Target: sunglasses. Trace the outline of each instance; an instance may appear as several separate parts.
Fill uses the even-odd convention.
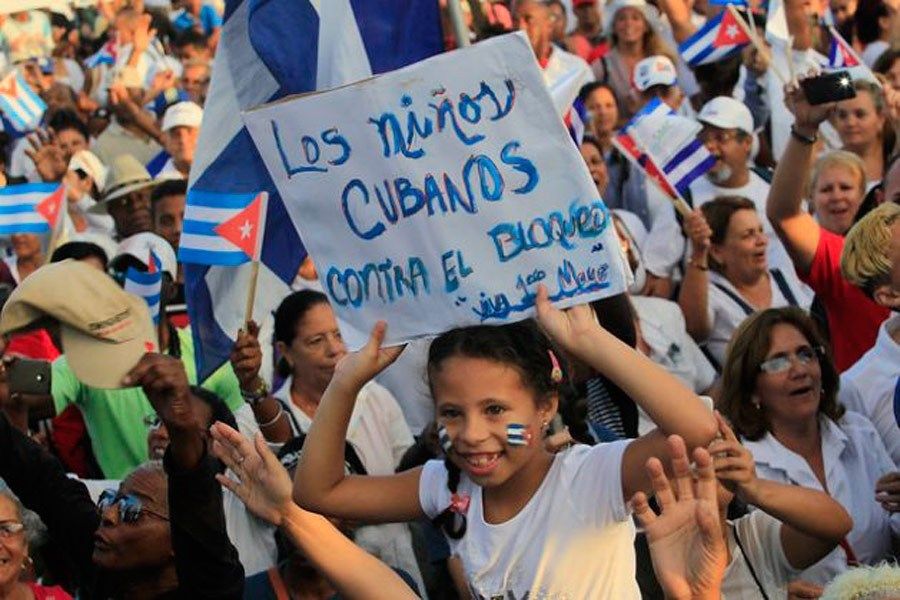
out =
[[[9,538],[23,531],[25,527],[23,523],[16,521],[4,521],[0,523],[0,538]]]
[[[162,422],[158,415],[148,415],[143,418],[143,423],[148,429],[153,430],[160,428],[162,424]]]
[[[770,374],[777,374],[785,372],[791,367],[792,361],[792,357],[795,357],[800,364],[805,365],[810,364],[812,361],[817,360],[824,354],[824,349],[820,346],[812,347],[806,346],[799,349],[794,353],[778,355],[759,364],[760,371]]]
[[[114,505],[118,505],[120,520],[125,523],[133,523],[137,522],[142,514],[149,514],[162,520],[169,521],[168,517],[144,507],[141,499],[132,494],[119,494],[115,489],[106,489],[101,494],[98,500],[98,510],[102,513]]]

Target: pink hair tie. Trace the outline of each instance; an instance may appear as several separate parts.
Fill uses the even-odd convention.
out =
[[[470,504],[470,495],[463,493],[453,493],[451,497],[451,500],[449,508],[453,512],[464,516],[467,512]]]
[[[553,383],[561,383],[563,379],[563,372],[560,366],[560,364],[555,354],[552,350],[548,349],[548,353],[551,363],[552,367],[551,369],[550,378]]]

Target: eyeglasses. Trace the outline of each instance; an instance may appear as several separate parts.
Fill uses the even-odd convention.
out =
[[[143,424],[151,430],[155,430],[161,427],[162,423],[161,419],[156,415],[148,415],[143,418]]]
[[[0,523],[0,538],[9,538],[23,531],[25,527],[23,523],[16,521],[4,521]]]
[[[792,361],[792,357],[795,357],[800,364],[805,365],[810,364],[812,361],[817,360],[824,354],[824,350],[821,346],[811,347],[807,346],[799,349],[794,353],[787,353],[778,355],[760,363],[759,367],[760,371],[770,374],[778,374],[786,371],[791,367]]]
[[[711,129],[703,129],[698,136],[699,141],[705,144],[711,141],[718,145],[722,145],[738,137],[738,133],[734,131],[727,131]]]
[[[118,505],[120,520],[125,523],[133,523],[137,522],[142,514],[148,514],[165,521],[170,520],[166,516],[151,510],[143,507],[143,503],[141,499],[132,494],[119,494],[115,489],[107,489],[102,492],[98,500],[98,509],[101,514],[114,505]]]

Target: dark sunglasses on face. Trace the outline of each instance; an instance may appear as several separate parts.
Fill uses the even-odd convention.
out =
[[[771,374],[778,374],[786,371],[791,367],[793,355],[801,365],[806,365],[810,363],[814,360],[818,360],[824,353],[824,349],[820,346],[812,347],[807,346],[799,348],[795,353],[787,353],[775,356],[759,364],[760,371]]]
[[[137,522],[142,514],[148,514],[163,520],[168,521],[168,517],[144,507],[141,499],[132,494],[119,494],[115,489],[107,489],[102,492],[98,500],[98,510],[102,513],[114,505],[118,505],[119,514],[120,520],[124,523],[133,523]]]

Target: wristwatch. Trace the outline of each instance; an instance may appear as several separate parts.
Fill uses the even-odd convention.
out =
[[[268,385],[266,383],[262,378],[258,378],[258,385],[253,389],[248,391],[241,388],[241,395],[246,402],[252,406],[254,406],[258,404],[268,397],[269,393]]]

